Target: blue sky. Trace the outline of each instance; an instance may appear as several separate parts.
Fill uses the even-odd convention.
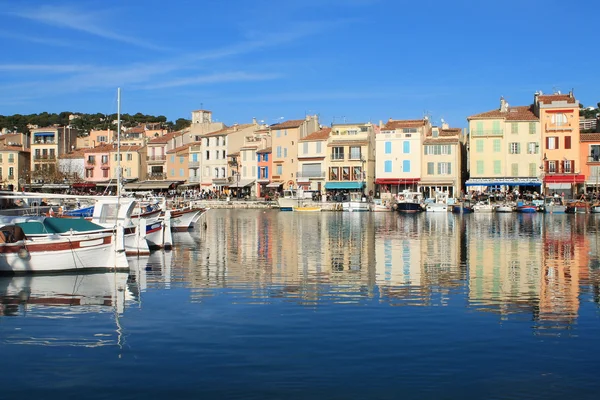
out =
[[[593,1],[581,6],[558,0],[487,1],[433,0],[410,1],[360,0],[240,0],[166,1],[152,0],[20,1],[0,0],[0,115],[69,111],[116,113],[116,87],[122,87],[122,112],[164,115],[171,120],[190,117],[190,110],[201,108],[213,110],[213,118],[226,124],[249,122],[253,116],[268,123],[301,118],[307,113],[320,115],[323,125],[341,121],[356,122],[419,118],[428,113],[435,123],[444,118],[451,126],[466,127],[466,116],[498,107],[500,95],[513,105],[530,104],[534,91],[572,90],[584,105],[594,105],[600,101],[600,89],[597,17],[600,5]]]

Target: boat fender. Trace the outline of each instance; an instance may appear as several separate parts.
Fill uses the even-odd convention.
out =
[[[25,260],[29,260],[30,258],[30,254],[26,247],[21,247],[18,252],[18,257],[21,259]]]

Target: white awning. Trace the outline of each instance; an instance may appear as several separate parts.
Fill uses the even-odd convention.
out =
[[[549,189],[569,189],[569,191],[572,187],[572,184],[570,183],[547,183],[548,190]]]
[[[266,185],[266,187],[273,188],[277,188],[283,184],[283,182],[273,182]]]
[[[251,180],[245,179],[247,180],[241,180],[238,182],[234,182],[228,185],[231,188],[241,188],[246,187],[252,185],[255,181],[256,180]]]

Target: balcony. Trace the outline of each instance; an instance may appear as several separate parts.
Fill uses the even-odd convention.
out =
[[[15,159],[13,158],[9,158],[8,161],[9,164],[13,164],[15,163]]]
[[[150,163],[164,163],[166,160],[166,155],[153,155],[151,156],[147,156],[147,162]]]
[[[167,176],[167,174],[163,173],[152,173],[148,175],[148,180],[166,180]]]
[[[8,175],[7,178],[7,180],[14,180],[15,178],[15,176],[13,175]]]
[[[324,171],[304,172],[299,171],[298,173],[297,171],[297,178],[325,178],[326,174],[326,172]]]
[[[56,160],[56,156],[53,154],[35,154],[34,157],[34,161],[54,161]]]
[[[587,159],[587,163],[600,163],[600,157],[598,156],[588,156]]]
[[[571,124],[558,125],[546,123],[545,126],[545,131],[548,132],[573,131],[573,128]]]
[[[190,183],[199,183],[201,181],[201,177],[199,176],[189,176],[188,181]]]
[[[32,144],[35,145],[43,145],[52,144],[56,144],[56,141],[52,140],[34,140]]]
[[[503,136],[503,130],[492,129],[490,130],[475,130],[471,131],[471,136],[479,136],[477,137],[486,136]]]
[[[189,168],[193,168],[195,169],[200,167],[200,162],[198,161],[190,161],[188,162],[188,166]]]
[[[335,162],[336,161],[344,161],[345,159],[344,154],[333,154],[330,156],[330,160]]]

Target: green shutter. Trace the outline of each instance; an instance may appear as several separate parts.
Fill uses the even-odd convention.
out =
[[[495,160],[493,165],[494,170],[494,174],[496,175],[501,173],[501,161],[499,160]]]
[[[531,177],[535,177],[536,175],[536,164],[534,163],[530,163],[529,166],[529,176]]]
[[[512,122],[511,125],[511,133],[514,134],[518,134],[518,123],[516,122]]]
[[[511,174],[513,177],[517,177],[518,175],[518,163],[512,163],[511,168]]]
[[[427,174],[429,175],[433,175],[434,173],[434,163],[432,162],[428,162],[427,165]]]
[[[476,142],[476,151],[480,153],[483,152],[484,147],[483,144],[484,144],[482,139],[478,139]]]
[[[483,175],[484,172],[484,168],[483,161],[480,160],[476,162],[477,172],[478,175]]]
[[[496,152],[500,152],[501,150],[501,143],[500,139],[494,139],[493,142],[493,151]]]

